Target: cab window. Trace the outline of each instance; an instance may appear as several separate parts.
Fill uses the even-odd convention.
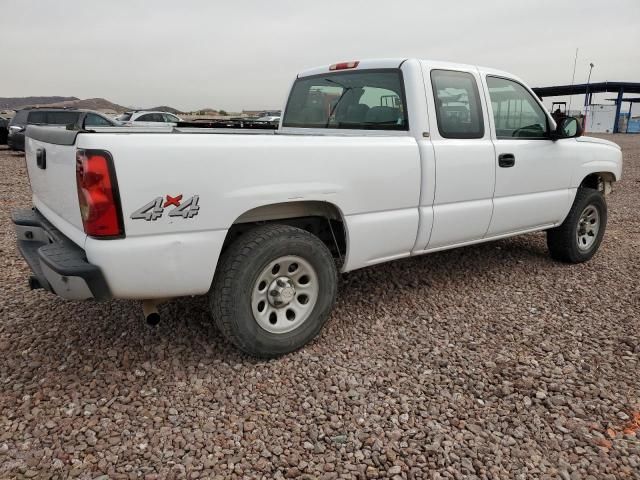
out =
[[[547,117],[543,109],[528,90],[517,82],[499,77],[487,76],[487,84],[490,96],[497,138],[503,139],[526,138],[548,139],[548,133],[549,129]]]
[[[378,69],[380,70],[342,71],[299,78],[293,85],[283,119],[283,127],[310,128],[360,129],[371,130],[408,130],[407,109],[400,69]]]
[[[432,70],[431,78],[435,101],[438,129],[442,137],[464,139],[482,138],[484,134],[484,127],[482,115],[482,109],[476,79],[472,74],[465,72],[445,70]]]

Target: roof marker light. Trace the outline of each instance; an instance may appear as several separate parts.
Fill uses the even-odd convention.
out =
[[[353,69],[358,67],[359,63],[359,61],[352,61],[348,62],[343,62],[334,64],[329,67],[330,72],[331,71],[340,70]]]

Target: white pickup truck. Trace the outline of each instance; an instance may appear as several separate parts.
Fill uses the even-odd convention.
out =
[[[33,271],[29,284],[68,299],[141,299],[149,322],[159,320],[156,303],[181,296],[209,294],[212,317],[226,337],[243,351],[269,358],[295,350],[314,338],[327,320],[337,294],[337,274],[382,262],[546,229],[551,257],[566,262],[582,262],[592,257],[602,241],[607,219],[605,196],[622,173],[621,149],[612,142],[583,136],[575,118],[564,118],[558,126],[535,95],[518,77],[489,68],[412,59],[382,59],[333,64],[300,73],[295,79],[277,132],[169,127],[149,131],[108,127],[82,131],[28,127],[26,157],[34,208],[13,213],[19,248]]]

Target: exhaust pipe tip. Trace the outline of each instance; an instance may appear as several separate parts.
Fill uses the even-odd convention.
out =
[[[161,318],[157,308],[158,303],[160,303],[160,300],[144,300],[142,303],[143,314],[147,324],[150,326],[157,326],[159,323]]]
[[[159,323],[161,318],[158,312],[153,312],[146,315],[146,321],[149,326],[157,326]]]

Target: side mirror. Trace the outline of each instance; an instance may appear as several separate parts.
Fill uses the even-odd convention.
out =
[[[551,139],[556,140],[566,138],[575,138],[580,136],[584,133],[581,125],[578,119],[574,117],[566,117],[559,120],[555,133],[554,131]]]

